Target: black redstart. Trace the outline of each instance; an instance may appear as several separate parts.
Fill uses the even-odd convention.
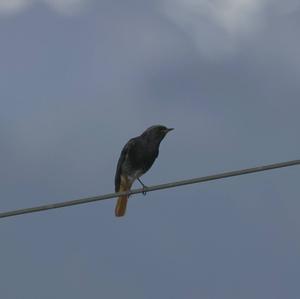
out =
[[[161,125],[156,125],[150,127],[139,136],[129,140],[122,150],[117,166],[115,178],[115,191],[120,192],[129,191],[133,183],[137,178],[145,189],[145,185],[138,178],[148,171],[153,164],[159,153],[159,147],[161,142],[169,131],[173,130],[173,128],[168,128]],[[118,198],[115,210],[115,215],[118,217],[124,216],[126,209],[128,199],[127,195]]]

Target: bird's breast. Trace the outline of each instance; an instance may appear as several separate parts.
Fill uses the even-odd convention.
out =
[[[143,174],[150,169],[150,168],[153,164],[158,154],[156,151],[152,151],[146,148],[140,148],[139,150],[134,153],[131,153],[127,158],[124,164],[123,170],[128,173],[128,175],[132,177],[137,178]]]

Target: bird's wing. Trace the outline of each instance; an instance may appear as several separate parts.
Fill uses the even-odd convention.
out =
[[[131,138],[126,144],[122,150],[118,161],[115,177],[115,192],[118,192],[120,187],[121,180],[121,176],[122,166],[129,152],[132,152],[136,146],[136,143],[135,138]]]

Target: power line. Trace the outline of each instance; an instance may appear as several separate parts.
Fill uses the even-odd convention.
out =
[[[238,176],[252,173],[261,172],[274,169],[293,166],[300,164],[300,160],[294,160],[285,162],[266,165],[256,167],[221,173],[213,175],[184,180],[157,185],[151,186],[146,188],[146,191],[149,192],[159,190],[172,188],[180,186],[193,184],[222,179],[230,177]],[[0,218],[4,218],[9,217],[25,214],[43,211],[47,210],[88,203],[103,200],[114,198],[124,195],[129,195],[141,193],[145,191],[143,188],[135,189],[128,192],[113,193],[97,196],[83,198],[79,199],[56,203],[43,205],[38,206],[29,208],[21,209],[0,213]]]

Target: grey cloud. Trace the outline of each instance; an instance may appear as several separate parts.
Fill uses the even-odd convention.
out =
[[[162,123],[176,128],[163,142],[157,162],[143,178],[148,185],[204,175],[267,163],[298,158],[300,145],[298,136],[299,112],[298,16],[296,11],[280,14],[274,9],[267,17],[265,25],[249,38],[239,38],[238,49],[222,59],[205,59],[191,38],[159,9],[159,3],[138,1],[95,1],[93,9],[75,18],[61,18],[40,4],[13,18],[1,18],[0,93],[1,177],[1,211],[111,192],[117,159],[124,143],[151,124]],[[234,178],[226,180],[150,193],[145,196],[133,196],[129,203],[128,216],[120,221],[113,217],[114,200],[9,219],[1,222],[0,230],[3,238],[0,273],[2,294],[6,299],[71,297],[136,298],[281,298],[293,299],[299,296],[299,194],[298,185],[299,169],[295,167],[271,172]],[[207,37],[216,33],[211,20],[207,21]]]
[[[191,0],[185,1],[181,0],[173,1],[164,0],[161,7],[167,17],[168,17],[192,39],[200,51],[202,55],[209,59],[222,59],[236,54],[244,40],[251,39],[261,30],[267,25],[270,13],[276,16],[294,12],[299,9],[299,5],[293,0],[284,3],[277,1],[260,0],[252,1],[239,0],[217,1],[208,1],[204,0],[198,1]]]
[[[85,1],[79,0],[1,0],[0,5],[0,14],[7,15],[12,15],[23,11],[29,8],[33,7],[33,5],[39,3],[46,4],[55,11],[56,11],[62,14],[71,15],[77,14],[79,12],[87,5],[90,0],[83,0]]]

